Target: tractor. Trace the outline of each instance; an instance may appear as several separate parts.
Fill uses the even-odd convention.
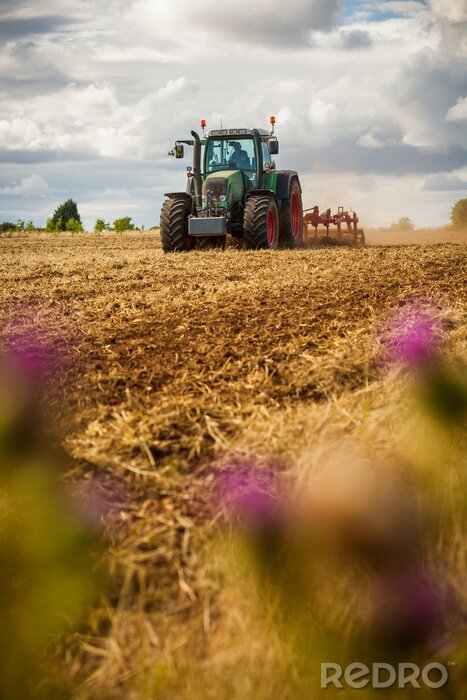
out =
[[[302,191],[298,174],[294,171],[277,171],[274,158],[279,152],[279,143],[275,133],[275,118],[271,117],[271,130],[239,128],[211,130],[206,134],[206,121],[202,119],[203,136],[191,131],[192,139],[177,141],[169,155],[179,159],[184,157],[185,146],[193,146],[193,165],[187,168],[187,187],[185,192],[168,193],[162,208],[160,230],[163,249],[167,253],[189,251],[199,248],[224,248],[228,234],[249,249],[297,248],[303,245],[303,214]]]

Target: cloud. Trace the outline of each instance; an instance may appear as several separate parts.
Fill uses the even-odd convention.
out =
[[[446,115],[446,121],[450,122],[465,121],[467,120],[467,97],[462,97],[464,98],[459,98],[456,104],[450,108]]]
[[[459,192],[463,191],[467,192],[467,180],[456,176],[442,173],[438,175],[434,175],[427,178],[422,187],[422,191],[433,192],[451,192],[449,191]]]
[[[455,52],[459,54],[467,55],[467,4],[466,0],[430,0],[430,5],[433,13],[437,21],[441,34],[441,44],[443,49],[448,52]]]
[[[367,31],[355,30],[348,31],[342,31],[340,37],[340,47],[344,50],[352,50],[365,49],[371,47],[373,43],[371,36]]]
[[[172,57],[148,47],[138,46],[112,47],[111,45],[97,47],[94,57],[95,60],[105,63],[148,63],[159,62],[163,63],[172,61]]]
[[[184,99],[199,91],[200,85],[198,81],[194,81],[182,76],[175,80],[171,80],[163,87],[158,90],[156,94],[156,98],[165,101],[181,96]]]
[[[277,48],[292,47],[299,48],[309,44],[311,33],[317,31],[330,31],[336,24],[343,0],[288,0],[287,5],[267,0],[238,0],[226,3],[215,0],[204,0],[202,8],[191,0],[160,0],[155,8],[152,0],[138,0],[134,5],[132,13],[134,17],[145,18],[151,24],[157,25],[162,22],[181,32],[185,27],[192,36],[194,28],[196,36],[208,34],[221,41],[227,39],[240,44],[255,44]]]
[[[384,148],[384,143],[374,136],[374,133],[368,132],[360,137],[357,141],[357,145],[367,148],[374,149]]]
[[[23,178],[19,184],[12,183],[12,185],[0,189],[0,195],[7,195],[36,196],[42,196],[48,193],[49,187],[44,178],[37,174],[33,174],[33,175]]]
[[[430,148],[435,151],[452,146],[464,147],[467,142],[467,125],[459,121],[447,123],[445,118],[451,107],[467,89],[467,61],[462,57],[431,49],[427,49],[414,55],[402,65],[396,81],[385,88],[392,93],[394,102],[398,108],[393,117],[404,134],[403,142],[409,145]]]
[[[6,18],[2,18],[0,25],[0,39],[10,41],[19,37],[24,37],[29,35],[46,34],[51,34],[64,28],[70,26],[70,18],[62,15],[45,15],[28,18],[17,18],[10,19]]]
[[[167,146],[154,140],[154,131],[156,124],[160,134],[163,128],[171,128],[174,109],[181,115],[187,110],[187,128],[190,102],[201,87],[198,82],[182,76],[168,82],[157,90],[130,104],[126,104],[118,98],[114,86],[106,84],[91,84],[84,87],[72,84],[52,94],[32,98],[26,102],[13,100],[9,103],[10,109],[0,121],[0,149],[7,151],[49,151],[51,160],[55,158],[57,153],[70,158],[75,153],[93,157],[140,159],[147,158],[156,153],[166,153]],[[12,116],[21,106],[22,117]]]
[[[434,13],[440,17],[454,23],[458,23],[467,22],[467,4],[465,0],[430,0],[430,4]]]
[[[35,121],[29,118],[11,116],[11,118],[0,119],[0,149],[11,150],[35,150],[39,147],[41,139],[41,132]]]

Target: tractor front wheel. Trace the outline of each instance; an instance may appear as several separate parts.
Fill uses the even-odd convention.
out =
[[[188,219],[192,210],[192,205],[189,199],[183,198],[172,198],[165,201],[162,207],[161,215],[160,232],[163,249],[165,253],[181,252],[193,250],[195,243],[193,237],[188,235]]]
[[[245,245],[247,249],[277,249],[279,242],[279,217],[277,205],[274,198],[268,196],[258,195],[252,195],[247,201],[244,214],[244,235]]]
[[[289,194],[289,199],[282,204],[280,215],[280,243],[282,247],[291,248],[303,247],[303,208],[301,190],[299,183],[296,179],[292,179]]]

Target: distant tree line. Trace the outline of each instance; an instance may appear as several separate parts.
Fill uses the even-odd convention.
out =
[[[51,232],[69,231],[75,233],[84,231],[77,204],[73,199],[68,199],[57,207],[52,216],[47,220],[46,231]],[[94,233],[100,233],[105,232],[144,231],[145,227],[138,228],[132,221],[132,217],[124,217],[115,220],[112,225],[101,218],[96,220],[94,227]],[[467,228],[467,199],[461,199],[453,206],[451,214],[451,225],[457,229]],[[15,223],[9,222],[0,223],[0,233],[28,233],[34,231],[44,230],[34,225],[33,221],[24,221],[20,219]],[[415,230],[415,223],[408,217],[401,217],[399,221],[386,228],[380,227],[380,231],[409,232]]]
[[[57,232],[67,231],[75,233],[83,232],[84,230],[79,212],[77,203],[72,199],[68,199],[57,207],[52,215],[47,221],[45,231],[50,232]],[[103,219],[97,219],[94,226],[94,232],[98,233],[106,231],[122,232],[127,231],[144,231],[145,227],[137,228],[132,221],[132,217],[125,217],[114,220],[113,224],[108,223]],[[21,232],[30,232],[36,230],[45,230],[39,228],[34,225],[33,221],[26,222],[22,220],[18,220],[16,224],[11,222],[4,222],[0,224],[0,233]]]
[[[408,217],[401,217],[398,221],[393,223],[388,227],[379,227],[377,230],[387,232],[410,232],[415,230],[415,225],[413,221]]]
[[[453,228],[458,229],[467,228],[467,199],[460,199],[453,207],[451,213],[451,224]],[[415,230],[415,223],[408,217],[401,217],[398,222],[393,223],[388,228],[380,227],[380,231],[409,232]]]
[[[32,220],[27,222],[20,219],[16,224],[10,222],[6,222],[0,223],[0,233],[15,232],[27,232],[27,233],[37,230]]]
[[[112,225],[108,223],[103,219],[97,219],[94,228],[94,232],[101,233],[99,232],[109,231],[120,232],[138,230],[144,231],[146,227],[142,226],[139,230],[133,223],[131,217],[123,217],[114,221]]]

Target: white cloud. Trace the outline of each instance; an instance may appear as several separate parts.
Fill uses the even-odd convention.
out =
[[[422,190],[430,192],[459,192],[463,191],[467,192],[467,179],[454,175],[443,173],[431,176],[427,178],[423,185]]]
[[[170,100],[171,98],[180,97],[186,98],[199,91],[200,87],[199,83],[196,81],[190,80],[185,77],[179,77],[178,79],[169,81],[166,85],[158,90],[156,94],[157,98],[163,101]]]
[[[446,121],[450,122],[463,121],[467,121],[467,97],[459,98],[456,104],[450,108],[446,115]]]
[[[130,62],[137,63],[143,63],[156,62],[164,63],[174,61],[171,56],[155,50],[151,48],[142,46],[135,46],[113,47],[110,45],[97,47],[94,53],[94,60],[106,63],[126,63]]]
[[[384,10],[392,12],[398,14],[410,14],[416,12],[424,11],[426,8],[425,3],[414,0],[390,0],[386,2],[385,1]]]
[[[355,29],[350,31],[341,31],[340,36],[340,48],[347,50],[354,50],[367,49],[371,47],[373,43],[370,34],[366,31]]]
[[[435,14],[440,17],[455,23],[467,22],[467,4],[466,0],[430,0],[430,4]]]
[[[12,183],[12,185],[0,189],[0,194],[5,195],[37,196],[42,196],[48,193],[49,187],[46,181],[39,174],[33,174],[33,175],[23,178],[19,184]]]
[[[367,132],[367,133],[359,137],[357,141],[357,145],[367,148],[374,149],[384,148],[384,143],[374,136],[371,132]]]
[[[0,147],[6,150],[45,151],[59,151],[63,153],[81,153],[89,156],[93,154],[111,158],[141,159],[157,151],[166,152],[167,148],[153,138],[157,127],[159,135],[172,126],[174,108],[180,115],[185,110],[189,101],[200,89],[198,82],[182,76],[172,80],[154,92],[130,104],[124,104],[117,97],[115,87],[103,84],[91,84],[85,87],[72,84],[50,95],[38,96],[27,101],[5,101],[9,110],[0,121]],[[23,115],[19,118],[11,115],[20,110]]]
[[[136,0],[131,9],[132,22],[144,23],[147,29],[151,27],[157,31],[161,26],[179,34],[187,31],[199,41],[200,35],[208,35],[218,41],[223,41],[227,38],[237,43],[249,44],[253,41],[265,46],[285,47],[307,45],[312,31],[328,31],[336,24],[338,12],[343,0],[288,0],[287,6],[268,0],[235,0],[235,2],[220,2],[216,0],[204,0],[202,8],[191,0],[161,0],[156,4],[151,0]]]
[[[0,147],[6,150],[21,149],[27,150],[28,149],[34,150],[39,146],[41,139],[41,135],[40,130],[35,122],[31,118],[17,117],[11,115],[11,117],[0,119]]]

